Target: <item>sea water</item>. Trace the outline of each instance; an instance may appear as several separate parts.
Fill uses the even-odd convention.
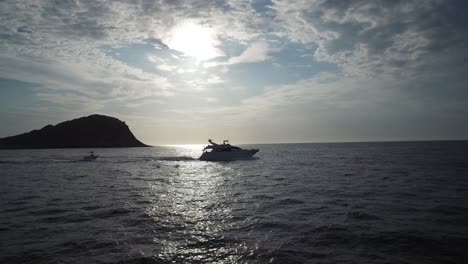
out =
[[[197,160],[203,146],[188,146],[112,149],[93,149],[100,157],[94,161],[82,161],[89,149],[15,150],[0,150],[0,263],[468,263],[468,141],[449,142],[417,142],[253,145],[241,147],[260,148],[254,160],[227,162],[209,162]]]

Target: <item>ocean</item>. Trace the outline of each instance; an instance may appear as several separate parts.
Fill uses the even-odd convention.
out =
[[[0,150],[0,263],[468,263],[468,140],[441,142],[334,143],[245,145],[240,147],[261,149],[254,160],[226,162],[197,161],[203,146],[184,146],[114,149],[92,149],[101,157],[94,161],[81,161],[90,149]]]

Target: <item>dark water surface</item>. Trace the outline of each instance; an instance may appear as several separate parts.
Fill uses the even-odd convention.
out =
[[[468,142],[421,142],[257,145],[261,150],[255,160],[230,162],[205,162],[196,160],[201,151],[201,146],[116,149],[94,149],[102,157],[92,163],[79,160],[89,150],[77,149],[0,151],[0,263],[269,263],[468,263]]]

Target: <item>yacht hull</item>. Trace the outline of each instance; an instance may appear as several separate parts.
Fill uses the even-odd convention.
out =
[[[205,152],[200,156],[199,160],[208,161],[224,161],[243,160],[252,159],[253,155],[257,153],[259,151],[257,150],[253,149],[251,150],[247,150],[229,151],[223,152],[219,151]]]

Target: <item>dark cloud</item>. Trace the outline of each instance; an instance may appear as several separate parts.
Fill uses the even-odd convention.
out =
[[[22,33],[30,33],[33,31],[27,26],[22,26],[17,28],[17,32]]]
[[[102,39],[106,37],[108,28],[97,19],[110,15],[111,11],[107,5],[99,1],[78,1],[66,0],[64,1],[58,0],[56,1],[48,1],[42,6],[41,13],[42,19],[50,21],[50,23],[55,24],[57,27],[52,30],[58,30],[57,34],[67,37],[71,37],[97,39]]]
[[[305,1],[298,5],[288,5],[280,1],[275,1],[276,5],[278,26],[284,28],[292,40],[303,42],[314,42],[320,44],[316,55],[318,59],[375,72],[379,74],[383,71],[394,73],[400,70],[407,70],[417,67],[424,68],[438,59],[445,63],[460,63],[459,57],[468,57],[467,45],[468,41],[468,18],[464,13],[468,6],[467,1],[363,1],[359,0],[347,1],[327,0],[329,1]],[[465,65],[452,65],[460,67]]]

